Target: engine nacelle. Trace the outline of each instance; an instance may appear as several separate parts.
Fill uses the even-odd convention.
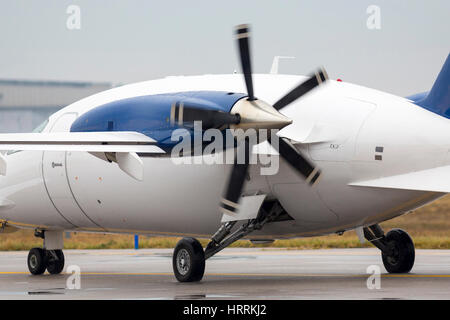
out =
[[[178,142],[171,139],[174,130],[183,128],[193,132],[193,125],[186,122],[173,121],[175,104],[182,103],[199,109],[219,111],[225,113],[229,113],[235,104],[240,100],[247,96],[245,94],[228,92],[214,91],[196,91],[192,92],[185,92],[151,95],[135,97],[120,100],[105,104],[95,108],[81,115],[72,125],[70,131],[75,132],[131,131],[135,131],[146,135],[156,140],[159,146],[166,148],[171,148]]]

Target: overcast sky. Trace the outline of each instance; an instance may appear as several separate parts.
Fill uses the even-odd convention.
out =
[[[0,2],[0,78],[102,81],[125,83],[176,75],[190,75],[212,73],[232,73],[238,66],[235,43],[232,36],[233,26],[249,22],[252,26],[252,51],[254,72],[269,73],[273,57],[277,55],[295,56],[296,60],[285,60],[280,62],[280,73],[293,74],[306,74],[323,64],[331,77],[404,96],[414,93],[429,90],[450,50],[450,1],[446,0],[393,0],[289,1],[236,0],[220,1],[149,1],[129,0],[117,1],[107,0],[37,1],[12,0]],[[81,10],[81,30],[70,30],[65,26],[69,16],[66,12],[68,5],[78,5]],[[381,11],[381,30],[369,30],[366,25],[369,14],[365,12],[369,5],[378,5]]]

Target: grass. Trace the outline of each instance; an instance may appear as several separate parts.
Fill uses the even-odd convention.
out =
[[[450,249],[450,195],[441,199],[412,213],[388,221],[381,224],[384,229],[401,228],[407,231],[413,238],[416,248],[441,249]],[[274,247],[296,249],[348,248],[371,247],[369,243],[361,244],[354,231],[350,231],[341,236],[335,235],[307,238],[301,238],[286,240],[278,240],[271,244],[255,245],[248,241],[244,240],[234,243],[231,247]],[[64,248],[69,249],[119,249],[134,248],[134,239],[132,235],[95,234],[84,233],[71,233],[71,237],[64,240]],[[42,240],[35,238],[32,230],[20,230],[14,233],[0,234],[0,251],[15,250],[28,250],[33,247],[38,247],[42,245]],[[158,237],[150,237],[140,236],[140,248],[173,248],[180,238]],[[202,240],[204,246],[208,240]]]

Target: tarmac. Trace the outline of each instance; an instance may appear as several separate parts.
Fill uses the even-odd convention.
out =
[[[65,273],[58,275],[49,275],[33,276],[29,274],[26,262],[28,252],[0,252],[0,299],[138,299],[161,300],[186,299],[224,299],[228,300],[241,299],[450,299],[450,250],[416,250],[416,260],[413,270],[407,274],[388,274],[383,266],[379,249],[345,249],[293,250],[264,248],[228,248],[206,261],[205,275],[202,281],[197,283],[178,283],[172,273],[172,249],[108,250],[65,250]],[[67,273],[68,269],[80,270],[80,275]]]

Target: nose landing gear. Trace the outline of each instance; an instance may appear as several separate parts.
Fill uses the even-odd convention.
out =
[[[173,255],[173,268],[175,276],[179,282],[191,282],[200,281],[203,276],[205,268],[205,255],[202,246],[199,241],[193,238],[184,238],[179,241],[175,248]]]
[[[191,282],[200,281],[203,276],[205,268],[205,260],[211,257],[217,253],[243,237],[256,230],[260,230],[266,223],[277,221],[281,221],[284,219],[293,219],[284,217],[285,211],[278,202],[274,202],[267,211],[261,207],[259,215],[256,219],[248,220],[233,231],[232,230],[238,221],[230,221],[221,225],[217,232],[213,235],[211,240],[204,251],[199,241],[193,238],[184,238],[178,242],[173,254],[173,271],[178,281],[183,282]]]
[[[389,273],[407,273],[412,269],[415,259],[415,252],[414,243],[408,233],[400,229],[392,229],[385,235],[380,226],[377,224],[364,229],[364,237],[382,251],[382,259],[384,266]]]

